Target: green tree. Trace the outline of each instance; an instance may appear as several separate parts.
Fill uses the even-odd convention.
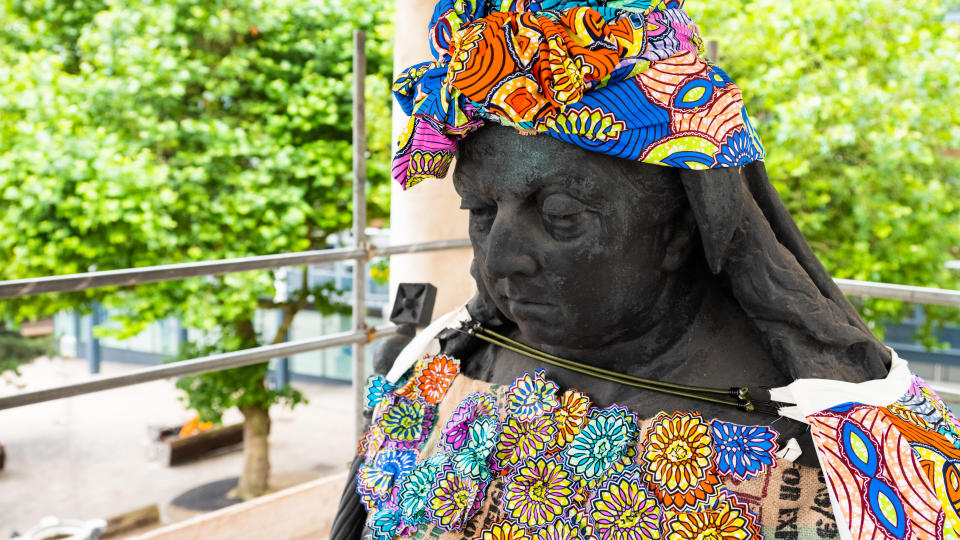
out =
[[[334,0],[223,1],[169,0],[163,2],[64,0],[5,0],[0,41],[0,256],[5,262],[2,279],[9,279],[324,248],[330,234],[350,226],[352,30],[368,30],[369,217],[386,217],[390,119],[390,13],[382,5]],[[256,306],[284,309],[290,322],[312,294],[327,295],[329,290],[302,290],[280,305],[261,301],[274,295],[272,272],[245,272],[204,279],[8,300],[1,303],[5,313],[17,321],[99,301],[118,312],[116,337],[133,336],[152,322],[172,315],[212,337],[190,349],[207,353],[241,349],[278,341],[281,336],[258,336],[253,323]],[[295,406],[303,397],[291,388],[272,390],[265,385],[266,365],[187,378],[179,384],[204,420],[218,420],[225,409],[237,406],[246,418],[245,465],[239,488],[245,498],[267,490],[269,407],[277,402]]]
[[[766,147],[768,173],[820,259],[835,277],[955,289],[960,288],[960,275],[943,267],[946,261],[960,258],[960,70],[960,25],[943,22],[947,3],[894,4],[877,0],[826,3],[785,0],[736,0],[728,2],[690,2],[688,8],[704,32],[704,39],[719,41],[719,63],[742,88],[747,106]],[[862,313],[872,322],[900,319],[906,308],[899,302],[877,300],[860,303]],[[926,307],[929,322],[960,318],[956,310]],[[935,343],[928,328],[923,334],[928,345]]]
[[[23,336],[19,333],[8,330],[0,322],[0,377],[9,374],[20,376],[19,367],[43,355],[49,355],[53,353],[53,342],[49,337],[31,338]]]

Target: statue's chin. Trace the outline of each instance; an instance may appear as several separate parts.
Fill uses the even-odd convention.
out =
[[[570,321],[558,317],[552,320],[527,319],[515,320],[519,333],[516,339],[525,344],[539,348],[552,349],[575,350],[590,349],[603,346],[602,340],[594,336],[586,336],[571,327]]]
[[[516,324],[520,334],[520,338],[524,343],[557,346],[566,346],[572,335],[568,326],[569,321],[565,319],[557,306],[542,304],[521,304],[510,302],[501,309],[505,316]]]

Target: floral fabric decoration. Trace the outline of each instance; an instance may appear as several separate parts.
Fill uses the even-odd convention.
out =
[[[468,396],[464,399],[452,414],[440,434],[440,443],[442,447],[452,451],[457,451],[465,444],[469,436],[469,430],[472,424],[479,418],[496,416],[496,406],[492,395],[480,393],[476,393]]]
[[[543,370],[539,370],[533,375],[527,374],[515,380],[507,392],[507,414],[522,422],[533,420],[551,412],[559,406],[556,394],[558,386],[554,383],[545,379]]]
[[[382,509],[368,515],[367,525],[371,530],[372,540],[385,540],[390,539],[398,528],[402,526],[400,515],[398,511],[393,509]]]
[[[400,402],[388,409],[381,419],[380,426],[387,437],[398,441],[409,442],[417,441],[422,438],[425,418],[425,408],[422,404],[415,402]]]
[[[515,524],[507,522],[501,522],[492,525],[490,528],[482,532],[480,536],[480,540],[531,540],[531,538],[523,528]]]
[[[615,405],[604,409],[594,410],[588,422],[563,451],[563,455],[574,473],[587,480],[599,479],[606,470],[623,456],[629,446],[635,442],[637,426],[635,415],[624,408]]]
[[[562,394],[560,405],[554,412],[554,421],[556,425],[556,444],[561,447],[572,441],[586,423],[591,401],[586,395],[570,388]]]
[[[452,465],[459,474],[468,476],[478,481],[488,481],[491,476],[489,464],[489,459],[498,438],[498,426],[496,418],[486,417],[476,419],[469,427],[467,441],[452,457]]]
[[[762,537],[756,515],[749,511],[734,498],[729,498],[712,508],[694,511],[678,513],[666,522],[664,539],[669,540],[701,540],[707,538],[712,538],[736,540],[749,540]]]
[[[583,540],[583,538],[579,533],[578,528],[566,520],[561,519],[551,523],[536,533],[535,540]]]
[[[561,516],[572,500],[574,482],[570,474],[557,459],[539,457],[526,461],[509,476],[504,488],[503,507],[511,518],[533,530],[537,530]]]
[[[367,386],[366,399],[366,408],[370,410],[374,409],[380,402],[387,398],[395,388],[386,378],[380,375],[375,375],[369,379]]]
[[[389,496],[396,485],[414,468],[416,460],[416,453],[410,450],[388,449],[379,453],[374,461],[361,467],[358,472],[358,488],[362,494],[370,497],[383,499]]]
[[[768,427],[758,426],[746,426],[714,420],[710,422],[714,449],[714,464],[718,473],[743,481],[755,477],[769,468],[775,466],[775,458],[777,433]]]
[[[428,30],[434,60],[411,66],[394,82],[393,91],[400,106],[411,118],[401,134],[392,166],[394,179],[406,189],[428,177],[444,178],[460,139],[489,122],[512,126],[527,134],[541,133],[611,156],[672,167],[700,169],[738,166],[764,158],[762,145],[745,112],[741,91],[722,70],[702,58],[703,48],[698,29],[683,8],[683,0],[629,0],[613,3],[597,0],[537,0],[490,2],[479,0],[439,0]]]
[[[441,354],[434,357],[424,368],[417,380],[417,387],[422,398],[428,403],[434,404],[439,403],[453,379],[459,372],[459,360]]]
[[[368,461],[374,459],[386,441],[386,436],[378,423],[374,423],[366,432],[362,444],[358,445],[358,454],[363,455]]]
[[[512,417],[508,417],[502,429],[495,453],[496,462],[499,470],[507,470],[517,465],[525,459],[544,453],[555,437],[556,428],[550,416],[542,416],[533,420],[524,422]]]
[[[426,499],[430,493],[430,489],[437,473],[438,468],[420,464],[409,474],[399,493],[398,505],[404,522],[416,526],[426,521]]]
[[[721,485],[722,477],[740,481],[762,475],[774,465],[776,433],[768,428],[707,421],[695,413],[660,414],[642,426],[635,413],[622,406],[594,407],[586,395],[572,388],[563,392],[540,371],[522,376],[507,387],[492,386],[489,392],[467,394],[445,418],[435,420],[437,408],[459,370],[459,361],[446,357],[420,360],[407,376],[378,398],[370,428],[364,438],[365,462],[357,475],[357,490],[368,510],[368,525],[375,540],[420,534],[423,528],[433,527],[441,532],[462,530],[490,496],[487,489],[499,474],[503,487],[496,502],[504,518],[475,533],[475,538],[486,540],[636,540],[666,538],[762,538],[755,513]],[[436,452],[422,456],[427,439],[436,440]]]
[[[429,497],[428,507],[427,511],[431,521],[443,530],[449,531],[461,528],[470,516],[470,511],[474,506],[480,487],[479,483],[468,477],[458,475],[451,471],[447,471],[439,477]]]
[[[653,493],[666,507],[687,511],[717,492],[721,483],[713,464],[714,447],[712,443],[710,426],[696,413],[677,413],[671,415],[662,412],[654,418],[648,431],[645,448],[641,456],[641,466],[644,471],[644,478]]]
[[[662,512],[655,498],[648,493],[641,482],[639,470],[635,469],[618,474],[604,483],[595,495],[592,504],[593,510],[591,516],[596,526],[597,535],[600,540],[628,540],[658,537]]]

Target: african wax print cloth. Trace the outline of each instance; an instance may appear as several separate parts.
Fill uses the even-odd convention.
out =
[[[365,459],[357,475],[357,490],[368,511],[368,529],[374,540],[396,537],[499,540],[616,540],[721,538],[726,539],[781,538],[807,539],[840,538],[822,472],[777,457],[777,432],[768,426],[747,426],[703,418],[695,412],[662,413],[645,420],[621,406],[596,407],[588,396],[574,389],[562,390],[541,372],[527,373],[506,387],[460,376],[458,360],[441,354],[425,356],[395,383],[379,375],[370,380],[366,402],[373,411],[371,423],[357,450]]]
[[[882,539],[960,538],[960,422],[926,383],[914,374],[907,392],[892,404],[882,407],[853,402],[837,405],[808,417],[820,459],[830,486],[838,518],[850,533],[843,538]]]
[[[400,136],[392,167],[393,176],[405,189],[425,179],[445,177],[459,140],[489,121],[516,127],[526,134],[544,133],[586,149],[621,158],[673,167],[699,169],[740,166],[763,158],[763,146],[744,109],[741,91],[721,69],[702,58],[702,39],[680,0],[439,0],[427,31],[434,60],[414,65],[401,73],[392,88],[398,102],[410,119]]]

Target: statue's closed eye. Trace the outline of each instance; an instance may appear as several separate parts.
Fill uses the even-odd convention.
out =
[[[569,217],[583,212],[588,209],[585,204],[574,198],[568,195],[560,193],[548,195],[541,203],[541,211],[545,216],[556,217]]]
[[[582,234],[587,224],[591,221],[592,213],[587,205],[572,196],[562,193],[554,193],[544,198],[541,203],[540,209],[545,229],[553,236],[559,240],[567,240],[575,238]]]

